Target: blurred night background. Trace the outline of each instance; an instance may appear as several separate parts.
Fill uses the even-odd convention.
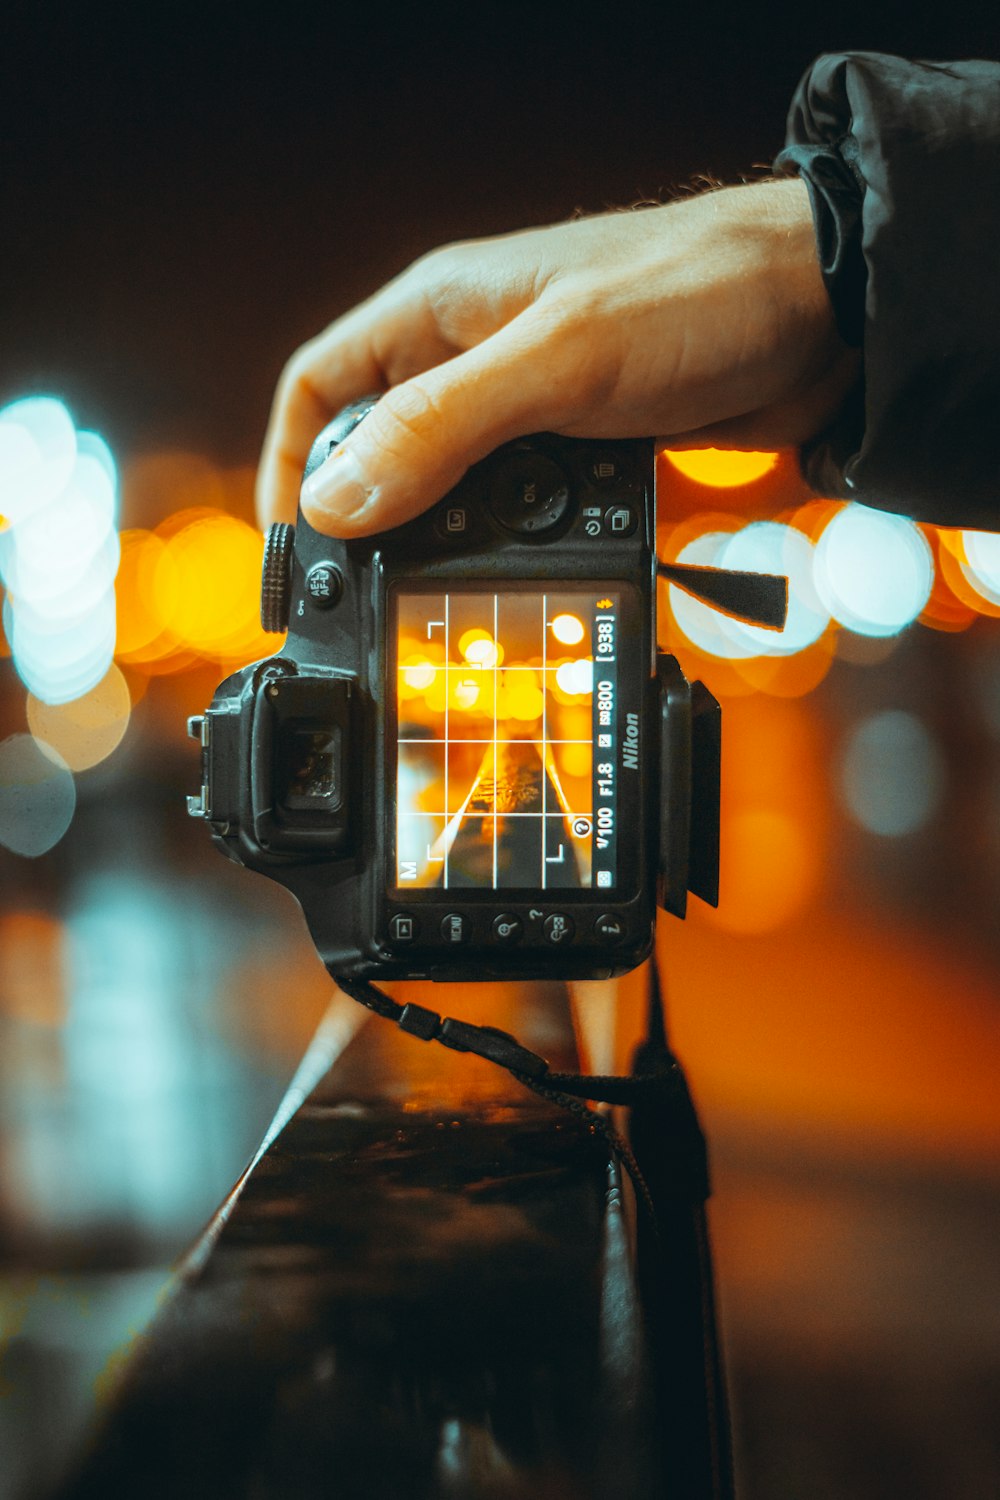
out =
[[[9,0],[0,19],[0,554],[4,601],[0,721],[0,1496],[48,1495],[178,1256],[252,1155],[332,991],[288,894],[222,860],[183,808],[198,768],[184,725],[231,667],[277,648],[255,620],[261,543],[252,514],[253,473],[276,377],[295,346],[432,246],[672,194],[705,174],[729,182],[760,176],[781,146],[785,110],[800,73],[819,52],[861,47],[935,59],[1000,55],[995,18],[979,4],[804,7],[642,6],[125,6]],[[661,927],[673,1032],[714,1148],[717,1265],[743,1500],[986,1500],[1000,1493],[1000,1211],[999,1207],[1000,548],[990,538],[889,523],[806,494],[790,453],[741,472],[709,460],[689,473],[662,459],[662,555],[791,572],[797,635],[776,648],[664,594],[662,640],[722,699],[725,733],[722,905]]]

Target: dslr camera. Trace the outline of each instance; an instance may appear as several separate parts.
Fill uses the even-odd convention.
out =
[[[266,630],[288,632],[280,653],[226,677],[205,713],[188,722],[202,749],[201,790],[187,802],[229,858],[286,886],[299,901],[320,955],[334,976],[364,979],[606,978],[629,971],[651,954],[657,905],[683,917],[688,891],[715,905],[718,897],[720,709],[704,684],[688,682],[675,659],[657,649],[654,454],[652,440],[594,441],[541,434],[507,444],[479,463],[429,513],[384,534],[342,542],[318,534],[304,519],[270,528],[263,557],[262,618]],[[372,408],[371,399],[346,409],[317,437],[306,467],[310,474]]]

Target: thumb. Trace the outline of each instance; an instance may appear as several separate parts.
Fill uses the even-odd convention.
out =
[[[505,441],[554,424],[553,392],[560,384],[552,367],[551,350],[536,336],[532,320],[525,313],[472,349],[391,389],[352,433],[302,485],[301,510],[311,526],[328,535],[356,537],[390,529],[425,511],[456,484],[469,467]]]

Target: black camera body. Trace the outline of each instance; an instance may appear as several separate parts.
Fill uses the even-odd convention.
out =
[[[227,677],[206,712],[188,725],[203,745],[202,789],[188,810],[207,819],[215,841],[232,859],[287,886],[299,900],[322,959],[335,976],[459,980],[610,977],[635,967],[651,952],[657,903],[683,917],[689,889],[715,905],[718,883],[720,711],[703,684],[689,685],[674,658],[657,651],[654,456],[652,441],[593,441],[542,434],[507,444],[474,468],[433,510],[385,534],[344,542],[321,536],[304,521],[271,528],[265,553],[262,614],[266,627],[289,631],[281,653]],[[346,409],[316,440],[306,472],[318,466],[371,407],[371,401]]]

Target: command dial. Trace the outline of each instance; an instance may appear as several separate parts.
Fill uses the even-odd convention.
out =
[[[260,616],[263,629],[268,632],[286,632],[288,627],[291,590],[291,570],[294,542],[294,527],[286,522],[271,524],[266,538],[262,571]]]

